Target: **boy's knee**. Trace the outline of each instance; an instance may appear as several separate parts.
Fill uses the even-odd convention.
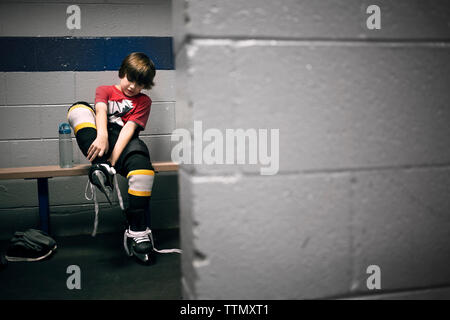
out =
[[[75,136],[79,130],[86,128],[91,128],[96,129],[95,120],[95,114],[93,109],[88,103],[84,102],[76,102],[69,108],[67,116],[69,123],[73,129]]]

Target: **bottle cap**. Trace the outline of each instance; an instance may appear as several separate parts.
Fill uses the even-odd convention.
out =
[[[59,134],[69,134],[71,133],[71,129],[69,124],[67,123],[61,123],[59,126]]]

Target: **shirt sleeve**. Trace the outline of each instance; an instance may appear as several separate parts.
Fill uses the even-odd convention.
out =
[[[135,108],[135,110],[128,120],[134,122],[141,127],[142,130],[144,130],[146,126],[149,116],[151,109],[152,100],[147,96],[146,95]]]
[[[100,86],[98,87],[97,87],[95,95],[95,104],[97,104],[99,102],[103,102],[108,105],[108,100],[110,95],[110,91],[109,91],[107,86]]]

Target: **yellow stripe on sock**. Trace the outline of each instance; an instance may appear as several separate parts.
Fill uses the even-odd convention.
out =
[[[151,196],[151,191],[139,191],[128,189],[128,193],[135,196],[146,197]]]
[[[142,169],[138,169],[140,170],[134,170],[129,172],[127,176],[127,178],[128,178],[133,175],[153,175],[154,177],[154,171],[152,170]]]
[[[78,104],[74,106],[69,109],[68,113],[70,113],[73,109],[78,108],[84,108],[89,110],[94,114],[95,114],[93,109],[85,105],[81,104]]]
[[[85,128],[90,127],[96,129],[97,129],[95,125],[93,123],[87,122],[83,122],[85,123],[82,123],[78,125],[74,128],[74,134],[75,132],[75,136],[79,130]]]

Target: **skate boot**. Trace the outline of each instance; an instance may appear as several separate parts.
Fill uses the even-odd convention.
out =
[[[90,182],[98,188],[105,196],[110,204],[111,206],[113,201],[111,201],[113,193],[113,177],[115,173],[115,169],[108,164],[93,164],[90,168],[88,174]]]
[[[143,231],[134,232],[129,228],[124,231],[124,248],[128,256],[134,256],[141,262],[145,264],[149,264],[153,263],[155,259],[153,241],[151,231],[149,228]]]

